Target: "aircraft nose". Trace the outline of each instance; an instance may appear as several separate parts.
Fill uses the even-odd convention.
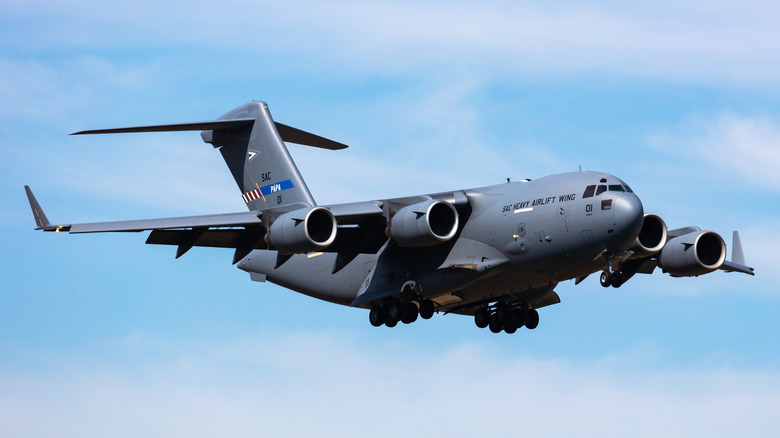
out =
[[[632,240],[637,236],[643,224],[644,214],[643,205],[637,196],[633,194],[627,194],[617,197],[613,200],[613,209],[616,224],[621,231],[632,236]]]

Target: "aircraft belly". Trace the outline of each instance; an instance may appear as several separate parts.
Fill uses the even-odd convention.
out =
[[[354,300],[361,285],[370,271],[376,263],[376,254],[361,254],[336,273],[332,273],[333,268],[336,257],[336,253],[323,253],[319,255],[307,254],[296,254],[291,257],[280,266],[276,267],[278,255],[277,251],[255,250],[241,261],[238,266],[241,270],[265,275],[267,280],[281,286],[312,297],[339,304],[348,305]]]

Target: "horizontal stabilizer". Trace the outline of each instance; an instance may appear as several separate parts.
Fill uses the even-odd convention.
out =
[[[338,150],[347,148],[347,145],[304,131],[276,122],[275,123],[278,131],[283,141],[293,143],[332,150]]]
[[[219,130],[234,129],[249,126],[253,124],[255,120],[252,118],[242,118],[244,119],[221,120],[171,124],[153,125],[129,127],[91,130],[86,130],[73,133],[70,135],[104,134],[121,133],[162,132],[188,131]]]
[[[123,133],[164,132],[189,131],[211,131],[236,129],[251,126],[256,120],[252,118],[234,119],[168,124],[139,126],[79,131],[71,134],[72,135],[106,134]],[[283,141],[293,143],[332,150],[346,149],[347,145],[283,124],[275,122],[277,130]]]

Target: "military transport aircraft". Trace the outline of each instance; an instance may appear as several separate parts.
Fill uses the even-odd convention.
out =
[[[146,243],[177,246],[177,259],[195,246],[235,248],[233,262],[255,281],[269,281],[309,296],[339,304],[369,309],[370,324],[390,327],[432,317],[436,312],[472,315],[478,327],[511,334],[521,327],[536,328],[540,320],[537,309],[561,302],[554,289],[560,281],[574,279],[577,285],[592,273],[599,272],[602,287],[619,287],[637,273],[650,274],[657,268],[675,277],[697,276],[719,270],[753,275],[753,268],[746,266],[738,234],[734,231],[731,261],[726,260],[726,246],[721,235],[694,227],[669,230],[660,216],[645,213],[641,201],[624,181],[607,173],[579,171],[484,187],[391,199],[329,205],[316,204],[285,145],[284,141],[334,150],[348,146],[274,121],[265,102],[253,101],[237,107],[214,121],[83,131],[74,134],[122,133],[199,130],[204,141],[219,150],[237,183],[249,211],[225,214],[81,224],[52,224],[29,188],[25,187],[38,230],[75,233],[151,231]]]

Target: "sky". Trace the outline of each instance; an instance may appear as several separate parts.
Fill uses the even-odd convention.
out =
[[[474,435],[527,433],[536,436],[774,436],[780,424],[780,275],[776,254],[780,236],[780,4],[767,1],[548,2],[488,1],[183,2],[81,0],[70,2],[6,0],[0,10],[0,436],[17,437]],[[539,328],[498,335],[476,328],[471,318],[449,315],[390,329],[369,326],[368,312],[318,301],[268,283],[256,283],[231,264],[231,250],[196,248],[176,260],[174,247],[145,245],[146,233],[73,235],[36,232],[23,187],[30,184],[51,221],[72,223],[244,211],[245,204],[219,154],[192,132],[68,137],[82,129],[211,120],[252,99],[266,101],[275,120],[350,145],[339,152],[289,145],[315,199],[324,204],[386,198],[475,187],[581,169],[608,172],[626,181],[642,199],[645,211],[660,215],[671,228],[693,225],[720,233],[730,247],[732,230],[740,230],[747,263],[756,268],[756,277],[718,272],[697,278],[675,279],[661,273],[633,278],[620,289],[602,289],[595,275],[576,286],[570,280],[557,286],[562,303],[542,309]]]

